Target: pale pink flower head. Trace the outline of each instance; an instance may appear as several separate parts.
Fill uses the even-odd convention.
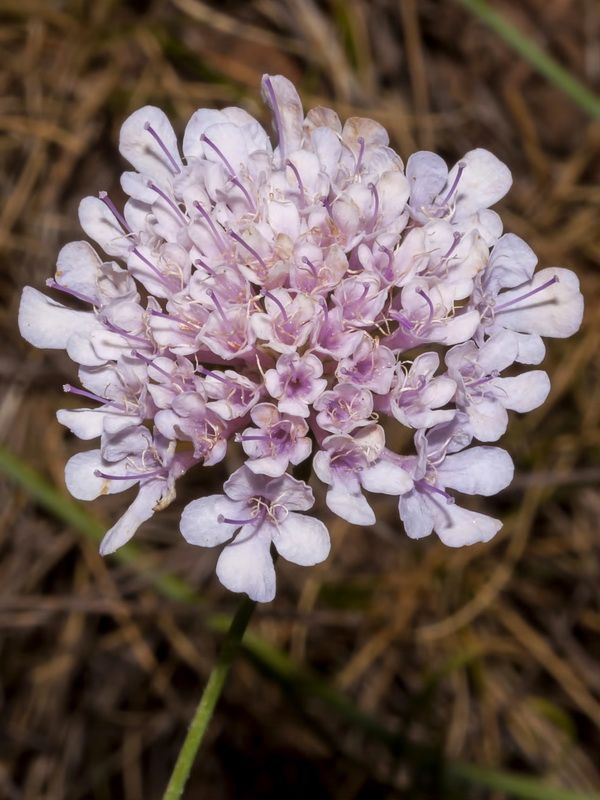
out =
[[[509,411],[527,412],[545,401],[550,379],[541,370],[501,373],[544,359],[544,336],[570,337],[580,326],[584,304],[575,274],[557,266],[535,273],[536,257],[522,239],[503,231],[500,217],[491,207],[511,188],[511,171],[486,149],[472,149],[450,169],[436,153],[416,152],[404,166],[379,122],[354,117],[343,124],[332,110],[318,107],[305,114],[297,90],[284,76],[263,76],[261,94],[272,115],[275,140],[242,108],[200,109],[189,119],[181,142],[163,111],[147,105],[123,123],[119,150],[131,166],[120,182],[128,199],[121,211],[104,191],[80,202],[80,225],[90,240],[67,244],[59,254],[56,275],[47,285],[66,296],[65,305],[31,287],[24,288],[19,315],[20,332],[33,346],[64,349],[79,367],[80,388],[68,384],[64,389],[85,399],[82,408],[58,411],[58,420],[83,440],[99,439],[99,447],[75,455],[66,466],[67,485],[76,498],[86,499],[137,487],[137,497],[101,543],[104,554],[128,541],[141,523],[174,500],[177,480],[189,469],[242,462],[218,494],[193,500],[183,511],[181,530],[187,541],[200,546],[224,545],[216,571],[223,585],[261,601],[272,600],[276,589],[271,547],[301,566],[320,563],[330,551],[326,525],[311,515],[314,491],[297,475],[321,484],[329,512],[362,527],[376,523],[374,507],[366,493],[395,495],[407,535],[416,538],[434,532],[451,547],[490,539],[502,523],[460,507],[451,492],[493,495],[512,479],[512,463],[506,451],[480,443],[498,440],[509,423]],[[395,453],[388,432],[399,426],[414,431],[414,447]],[[88,310],[69,307],[72,297]]]

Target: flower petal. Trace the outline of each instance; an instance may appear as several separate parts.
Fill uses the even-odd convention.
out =
[[[270,551],[271,538],[267,526],[245,525],[234,541],[225,547],[218,560],[216,569],[217,575],[222,584],[231,591],[247,593],[250,599],[260,602],[269,602],[274,598],[276,585],[275,571]]]
[[[304,566],[310,566],[324,561],[330,553],[330,540],[327,528],[321,521],[312,517],[290,512],[285,520],[278,526],[273,535],[273,542],[281,556],[293,563]]]

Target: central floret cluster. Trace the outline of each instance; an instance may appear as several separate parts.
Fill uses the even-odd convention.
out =
[[[303,514],[315,503],[310,487],[289,472],[309,459],[316,475],[326,486],[329,509],[352,524],[372,525],[376,518],[363,490],[398,496],[400,518],[411,538],[435,533],[452,547],[491,539],[502,523],[459,507],[447,490],[490,495],[509,485],[514,467],[505,450],[471,441],[494,442],[506,431],[508,408],[523,412],[541,405],[550,389],[547,374],[536,369],[511,378],[500,374],[515,363],[538,364],[545,354],[541,336],[570,336],[581,323],[582,300],[575,275],[557,267],[534,274],[536,257],[520,238],[503,232],[499,216],[489,209],[511,186],[511,172],[487,150],[473,150],[449,171],[441,158],[426,151],[411,156],[405,168],[378,122],[354,117],[342,125],[334,111],[316,107],[305,116],[296,90],[286,78],[264,76],[261,91],[273,117],[278,143],[275,150],[261,125],[240,108],[196,111],[185,129],[181,157],[173,129],[162,111],[148,106],[136,112],[122,125],[120,151],[136,170],[122,174],[122,187],[130,198],[121,214],[105,194],[81,201],[80,218],[83,229],[111,259],[101,256],[86,242],[69,243],[59,254],[56,277],[49,285],[91,304],[90,312],[70,309],[26,287],[20,311],[21,333],[35,346],[65,348],[78,365],[82,389],[64,388],[98,402],[98,407],[59,411],[57,418],[82,440],[100,437],[100,448],[75,455],[66,466],[67,485],[74,496],[84,500],[138,486],[137,498],[105,537],[101,550],[109,554],[129,539],[143,521],[173,500],[175,480],[195,464],[214,465],[224,458],[229,442],[239,442],[247,460],[224,484],[224,494],[195,499],[183,512],[181,530],[187,541],[207,547],[228,542],[216,567],[223,584],[265,602],[276,593],[271,544],[288,560],[307,566],[324,560],[330,548],[324,523]],[[414,430],[414,453],[400,455],[386,446],[386,433],[395,423]]]

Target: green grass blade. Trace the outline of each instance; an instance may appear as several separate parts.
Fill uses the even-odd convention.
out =
[[[511,47],[516,52],[532,65],[534,69],[568,96],[594,119],[600,121],[600,98],[589,89],[558,62],[549,55],[529,38],[511,25],[501,13],[495,10],[484,0],[456,0],[466,9],[481,20]]]

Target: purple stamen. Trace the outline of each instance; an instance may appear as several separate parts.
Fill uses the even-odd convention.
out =
[[[448,259],[458,245],[462,238],[462,234],[456,231],[453,235],[453,243],[447,252],[442,258],[442,262]]]
[[[170,382],[174,383],[175,381],[172,375],[171,376],[168,372],[157,365],[150,359],[146,357],[137,351],[131,351],[131,355],[141,360],[168,379]]]
[[[230,176],[230,179],[234,185],[235,185],[241,190],[245,197],[248,203],[249,207],[252,212],[256,212],[256,207],[249,193],[238,178],[235,176]]]
[[[200,137],[200,141],[207,144],[214,150],[218,157],[222,160],[229,172],[231,176],[235,176],[237,174],[225,156],[222,152],[212,140],[203,133]]]
[[[101,323],[110,330],[129,339],[140,342],[145,345],[152,345],[152,342],[147,338],[134,335],[117,326],[112,323],[105,317],[100,317]]]
[[[99,470],[94,470],[94,476],[109,480],[141,480],[145,478],[163,475],[167,470],[166,466],[161,468],[143,473],[139,473],[136,475],[113,475],[105,473]]]
[[[284,319],[285,323],[289,323],[289,318],[283,305],[280,300],[267,290],[261,288],[261,294],[266,297],[273,301],[278,307]]]
[[[487,383],[501,376],[498,370],[494,370],[490,375],[467,384],[470,389]]]
[[[264,83],[270,96],[272,107],[272,111],[275,121],[275,126],[277,130],[278,140],[281,160],[284,161],[286,157],[285,149],[284,132],[281,116],[276,96],[270,77],[265,77]]]
[[[232,380],[221,375],[217,372],[210,371],[200,365],[197,365],[196,370],[202,374],[203,374],[221,382],[228,385],[235,383]]]
[[[140,253],[136,246],[130,250],[133,253],[149,267],[157,276],[162,282],[164,284],[168,286],[170,284],[166,278],[158,268],[144,256]]]
[[[76,291],[63,286],[60,284],[58,284],[54,279],[50,278],[46,280],[46,285],[50,288],[58,290],[71,295],[85,302],[97,307],[98,304],[90,298]]]
[[[198,323],[181,318],[168,313],[160,312],[154,310],[150,310],[150,315],[153,316],[163,318],[173,322],[175,322],[186,327],[194,327],[198,328],[202,327]]]
[[[209,226],[217,243],[225,250],[227,247],[226,243],[222,236],[216,227],[211,217],[206,210],[202,207],[198,201],[194,201],[193,205],[201,214]]]
[[[421,289],[416,289],[416,293],[423,297],[427,303],[429,307],[429,315],[427,320],[427,324],[431,323],[434,315],[434,308],[433,304],[431,300],[425,292]]]
[[[207,294],[212,300],[214,304],[217,311],[225,323],[230,323],[220,303],[216,294],[212,289],[208,289]]]
[[[217,273],[203,261],[200,259],[196,259],[193,263],[198,266],[199,266],[204,270],[212,277],[216,277]]]
[[[559,282],[559,278],[556,275],[542,285],[534,289],[529,292],[503,304],[495,307],[495,313],[498,313],[513,305],[522,301],[544,290],[553,284]]]
[[[247,249],[257,260],[265,271],[267,271],[267,267],[264,261],[259,254],[240,237],[239,235],[232,231],[229,231],[229,235],[235,240]]]
[[[467,167],[466,163],[461,161],[457,165],[457,174],[453,183],[451,187],[446,196],[439,205],[441,209],[445,208],[448,202],[455,192],[465,168]]]
[[[259,520],[263,519],[265,515],[264,509],[261,509],[256,515],[247,519],[241,519],[239,520],[227,518],[221,514],[218,515],[217,520],[220,523],[225,523],[235,525],[244,525],[254,523]]]
[[[320,198],[323,205],[326,209],[330,217],[333,219],[333,211],[332,206],[330,202],[327,197],[324,196]]]
[[[173,168],[175,174],[180,174],[181,170],[178,165],[176,161],[162,140],[154,129],[148,121],[144,125],[144,129],[152,135],[164,153],[167,157],[170,163]]]
[[[388,259],[388,263],[386,266],[385,271],[382,271],[382,274],[386,277],[390,279],[393,277],[393,269],[392,271],[393,263],[393,255],[390,249],[384,245],[380,245],[378,249],[381,252],[385,253]]]
[[[448,504],[455,504],[455,498],[450,495],[446,492],[439,488],[431,484],[426,481],[421,479],[414,481],[416,487],[423,491],[425,491],[441,495],[445,498]]]
[[[313,262],[309,260],[305,255],[302,259],[302,262],[307,265],[315,278],[318,278],[318,271]]]
[[[105,191],[99,192],[99,197],[105,204],[110,210],[117,220],[121,225],[129,234],[133,234],[133,231],[123,216],[112,202]]]
[[[97,402],[103,405],[109,405],[121,410],[125,410],[125,406],[123,404],[112,401],[100,396],[84,390],[76,388],[69,384],[65,384],[63,387],[64,392],[73,393],[82,396]]]
[[[151,181],[148,181],[146,186],[157,193],[169,206],[179,218],[183,225],[188,226],[189,221],[182,212],[178,205],[162,190]]]
[[[298,183],[300,191],[300,196],[301,208],[305,208],[305,189],[299,172],[295,164],[288,159],[286,162],[286,166],[290,167],[294,174]]]

